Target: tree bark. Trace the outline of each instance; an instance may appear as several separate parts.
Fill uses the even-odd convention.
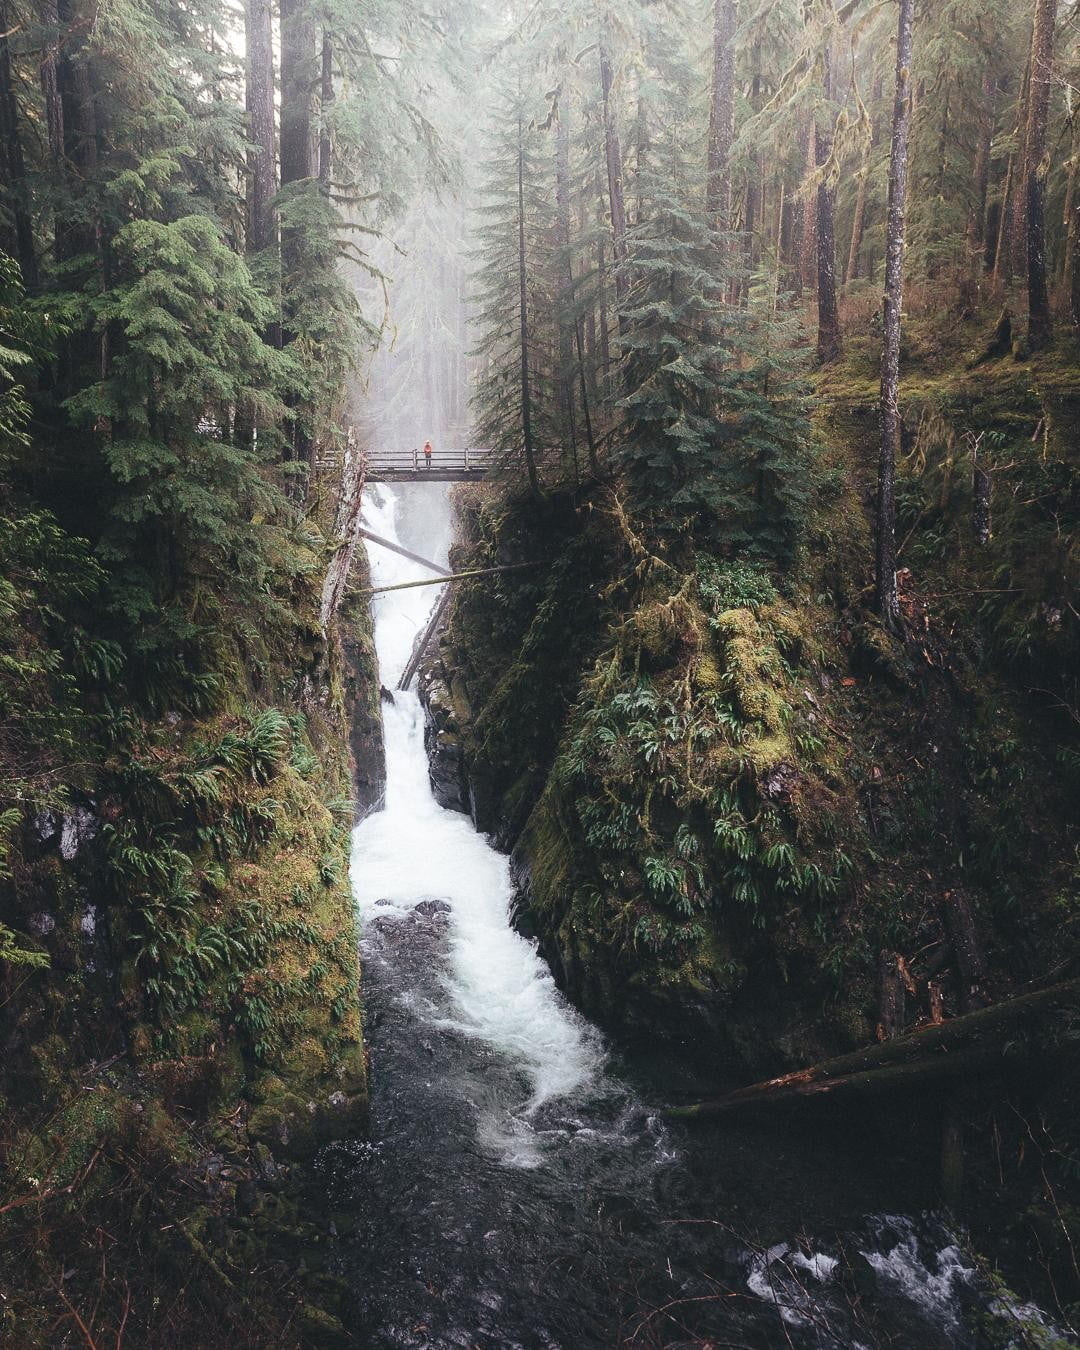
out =
[[[811,204],[807,194],[800,194],[798,205],[800,233],[796,292],[800,297],[805,287],[815,287],[817,222],[816,203]],[[812,116],[805,132],[805,170],[807,181],[811,178],[817,162],[817,136],[815,123]]]
[[[280,0],[281,103],[280,108],[280,161],[282,186],[314,176],[312,125],[313,94],[316,82],[315,33],[308,0]]]
[[[710,227],[722,232],[731,229],[731,192],[730,157],[734,134],[735,35],[737,21],[737,0],[713,0],[713,42],[710,111],[707,151],[706,209]]]
[[[55,170],[59,171],[62,167],[64,154],[64,124],[63,107],[59,81],[59,50],[60,22],[57,0],[41,0],[40,8],[43,36],[40,63],[40,81],[45,109],[50,156]]]
[[[37,289],[39,279],[32,224],[29,208],[25,163],[19,125],[18,106],[13,81],[10,55],[9,32],[14,26],[6,4],[0,4],[0,174],[10,205],[13,227],[13,252],[19,263],[25,287],[31,292]]]
[[[345,592],[359,535],[365,472],[364,458],[358,451],[354,429],[350,426],[343,458],[341,485],[332,538],[334,550],[323,583],[320,612],[320,620],[324,636],[329,632]]]
[[[606,35],[602,32],[599,45],[599,53],[608,191],[616,297],[620,311],[628,293],[629,283],[627,268],[628,254],[621,145],[618,133],[612,95],[613,73]]]
[[[246,65],[246,98],[252,147],[248,162],[249,171],[247,209],[247,252],[249,256],[274,247],[276,243],[276,221],[270,205],[276,191],[276,172],[272,27],[271,0],[245,0]]]
[[[1057,0],[1036,0],[1032,39],[1025,144],[1024,190],[1026,210],[1026,239],[1029,318],[1028,337],[1032,346],[1037,348],[1046,344],[1051,336],[1052,325],[1046,277],[1045,234],[1045,201],[1047,170],[1047,133],[1053,66]]]
[[[534,495],[539,495],[539,487],[532,436],[532,420],[529,355],[528,348],[529,341],[524,178],[524,128],[522,116],[519,112],[518,123],[518,159],[517,163],[518,193],[518,230],[520,385],[522,416],[523,447],[530,487]]]
[[[844,283],[845,287],[858,277],[859,261],[864,230],[866,200],[869,171],[869,150],[864,155],[860,170],[847,263],[844,274]]]
[[[882,951],[879,958],[879,1039],[883,1041],[894,1039],[903,1032],[906,1018],[906,991],[896,952]]]
[[[911,75],[914,0],[899,0],[895,89],[888,183],[885,288],[883,303],[884,331],[880,394],[880,449],[878,485],[876,572],[876,604],[883,623],[891,632],[900,633],[902,624],[896,580],[895,475],[900,432],[898,389],[903,275],[904,224],[906,200],[909,136],[912,112]]]
[[[571,235],[569,165],[569,130],[567,109],[560,108],[556,131],[556,243],[560,257],[557,265],[558,387],[564,446],[572,448],[576,465],[576,442],[574,344],[577,325],[573,311],[575,302],[572,263],[570,251]]]
[[[596,336],[599,358],[599,392],[605,406],[609,405],[612,396],[610,367],[611,363],[609,310],[608,301],[606,248],[603,238],[597,238],[597,323]]]
[[[827,364],[839,358],[843,350],[837,301],[835,227],[835,189],[822,178],[817,187],[817,248],[818,316],[817,356],[820,363]],[[831,154],[832,145],[831,110],[832,80],[830,52],[827,47],[823,54],[824,70],[823,90],[826,107],[826,124],[817,130],[815,158],[818,168],[826,164]]]
[[[1003,279],[1011,279],[1011,250],[1009,242],[1014,171],[1014,157],[1011,153],[1008,158],[1002,198],[998,214],[997,236],[995,243],[992,273],[992,282],[996,290],[1000,286]]]
[[[1063,244],[1060,273],[1061,287],[1064,294],[1067,298],[1071,291],[1074,250],[1074,230],[1075,220],[1074,209],[1080,150],[1080,136],[1074,126],[1066,185],[1065,199],[1062,214]]]
[[[1031,62],[1029,57],[1025,65],[1020,101],[1019,99],[1015,132],[1018,142],[1018,148],[1013,160],[1013,173],[1012,192],[1004,240],[1003,271],[1005,283],[1011,283],[1016,270],[1024,266],[1026,193],[1025,182],[1027,119],[1031,89]]]
[[[329,195],[332,173],[332,138],[328,119],[335,95],[333,77],[333,50],[330,32],[324,30],[322,40],[321,57],[320,112],[320,124],[318,174],[322,191]]]
[[[1071,320],[1075,329],[1080,333],[1080,195],[1073,202],[1070,226],[1070,261],[1071,273],[1068,294]]]
[[[997,77],[989,70],[983,77],[983,107],[973,172],[973,200],[968,224],[967,241],[970,250],[974,256],[983,246],[985,237],[986,210],[992,142],[995,119],[997,92]]]
[[[987,968],[970,899],[964,891],[958,888],[945,893],[942,899],[942,913],[953,951],[960,980],[962,1009],[966,1012],[974,1011],[984,1003],[982,985]]]

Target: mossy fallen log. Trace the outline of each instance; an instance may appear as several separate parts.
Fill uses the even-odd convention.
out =
[[[828,1060],[788,1074],[743,1087],[710,1101],[669,1108],[665,1114],[676,1119],[714,1118],[754,1107],[769,1107],[787,1101],[841,1093],[871,1095],[935,1081],[943,1082],[1015,1062],[1006,1052],[1006,1041],[1032,1020],[1080,1005],[1080,979],[1073,979],[974,1011],[936,1025],[932,1024],[908,1035]]]

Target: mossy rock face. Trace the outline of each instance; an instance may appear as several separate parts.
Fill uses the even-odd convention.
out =
[[[287,1082],[275,1076],[266,1076],[259,1085],[259,1099],[248,1119],[248,1132],[252,1139],[264,1144],[276,1155],[302,1161],[311,1158],[323,1145],[338,1139],[360,1136],[366,1131],[368,1120],[368,1100],[366,1091],[350,1094],[339,1087],[316,1096],[306,1096],[293,1091]]]
[[[853,666],[867,673],[882,676],[899,685],[910,683],[910,669],[905,659],[902,644],[888,634],[878,621],[868,621],[854,625],[852,632],[853,647],[852,652]]]

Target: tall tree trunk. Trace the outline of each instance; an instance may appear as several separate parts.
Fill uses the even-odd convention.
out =
[[[860,255],[864,230],[868,180],[869,174],[869,148],[864,153],[861,166],[854,211],[852,229],[847,261],[844,273],[844,283],[845,287],[858,277]]]
[[[43,32],[40,66],[40,81],[45,108],[48,139],[51,160],[55,171],[59,171],[63,163],[64,149],[64,125],[63,108],[59,82],[59,51],[60,23],[57,0],[41,0],[40,9]]]
[[[22,143],[19,128],[18,106],[13,82],[10,56],[9,33],[14,27],[6,4],[0,4],[0,173],[10,205],[13,226],[14,254],[19,263],[23,281],[28,290],[36,290],[39,280],[32,225],[28,204],[28,189]]]
[[[835,228],[834,220],[835,190],[822,178],[817,187],[817,247],[818,317],[817,358],[821,364],[832,362],[842,355],[843,347],[837,302]],[[827,47],[824,53],[824,92],[826,107],[826,120],[824,128],[819,127],[816,139],[816,163],[819,168],[828,162],[832,149],[831,108],[832,80],[830,52]]]
[[[281,88],[279,133],[280,179],[282,187],[314,178],[316,173],[313,115],[314,94],[318,79],[315,33],[310,0],[280,0],[280,74]],[[297,413],[293,418],[285,456],[297,463],[310,462],[314,453],[313,437],[305,420],[301,400],[291,395],[285,402]],[[281,241],[282,270],[287,302],[291,279],[298,275],[303,263],[303,230],[294,226],[282,228]]]
[[[989,71],[983,77],[983,106],[973,172],[973,200],[968,224],[967,239],[969,250],[974,255],[982,248],[985,238],[986,211],[992,142],[995,120],[998,82],[993,72]]]
[[[859,276],[862,247],[865,230],[865,220],[871,159],[879,138],[880,121],[870,111],[871,122],[869,142],[864,148],[860,170],[849,251],[844,273],[844,287]],[[883,73],[878,70],[873,81],[871,101],[871,110],[876,109],[880,101],[883,84]]]
[[[1025,267],[1026,235],[1025,227],[1026,207],[1026,184],[1025,173],[1027,162],[1026,146],[1028,109],[1030,105],[1031,89],[1031,62],[1029,56],[1025,69],[1020,100],[1018,106],[1015,134],[1019,144],[1014,160],[1011,204],[1004,244],[1003,274],[1006,284],[1011,283],[1015,272]]]
[[[798,200],[799,232],[799,252],[796,276],[796,293],[801,296],[804,288],[814,289],[816,282],[816,250],[817,222],[816,203],[811,203],[808,193],[800,193]],[[817,148],[816,150],[817,135],[814,121],[811,117],[801,141],[804,149],[805,179],[811,180],[816,164]]]
[[[912,112],[911,75],[914,0],[899,0],[895,90],[888,185],[884,311],[884,330],[880,398],[880,447],[876,565],[876,601],[879,614],[887,628],[899,634],[902,624],[896,583],[895,472],[900,430],[898,387],[908,146]]]
[[[590,301],[584,315],[583,330],[584,360],[590,396],[594,404],[599,403],[600,395],[598,382],[597,333],[596,306]],[[583,236],[588,232],[586,203],[584,197],[579,200],[578,223],[579,233]]]
[[[313,152],[312,123],[313,96],[316,83],[315,32],[308,0],[280,0],[281,105],[280,110],[280,146],[281,182],[283,186],[313,177],[315,172]]]
[[[1068,294],[1070,316],[1075,330],[1080,334],[1080,195],[1074,200],[1070,228],[1070,258],[1071,276]]]
[[[713,0],[713,42],[710,111],[707,152],[706,209],[709,225],[720,232],[731,229],[731,191],[730,158],[734,133],[735,34],[737,22],[737,0]]]
[[[647,171],[648,157],[651,146],[649,131],[647,102],[642,93],[640,77],[639,80],[636,112],[634,177],[636,186],[636,195],[634,220],[639,226],[644,217],[645,175]]]
[[[276,246],[276,224],[271,205],[276,189],[273,46],[271,0],[245,0],[246,65],[246,98],[252,149],[250,153],[247,204],[247,251],[250,256]]]
[[[322,191],[328,195],[330,191],[332,171],[332,138],[328,119],[335,96],[333,77],[333,50],[330,32],[324,30],[322,40],[321,59],[320,112],[320,124],[318,174]]]
[[[613,74],[606,33],[602,33],[599,47],[605,150],[616,296],[620,311],[629,289],[629,278],[627,272],[628,251],[626,237],[626,221],[621,147],[612,96]]]
[[[743,263],[744,273],[739,282],[740,291],[739,297],[742,307],[748,305],[751,280],[755,263],[755,232],[760,219],[760,227],[764,228],[764,175],[761,155],[759,151],[750,157],[748,165],[742,228],[743,232]],[[760,101],[760,48],[756,44],[753,50],[751,64],[754,72],[751,85],[750,102],[751,113],[758,112]]]
[[[529,329],[528,322],[524,174],[524,128],[522,114],[518,115],[518,240],[519,296],[520,382],[523,446],[530,486],[534,495],[540,495],[533,444],[529,354]]]
[[[1078,160],[1080,153],[1080,137],[1078,129],[1074,126],[1066,184],[1065,199],[1062,213],[1063,241],[1060,270],[1061,289],[1066,297],[1070,294],[1072,280],[1074,212],[1078,171],[1080,167]]]
[[[571,236],[570,207],[568,110],[560,107],[556,130],[556,244],[560,256],[557,270],[558,389],[564,448],[572,448],[576,465],[576,440],[574,382],[574,335],[576,328],[573,311],[575,301],[570,246]]]
[[[610,332],[607,278],[606,247],[602,237],[597,239],[597,322],[596,337],[598,348],[598,381],[600,398],[606,406],[612,397],[610,363],[611,365]]]
[[[1015,160],[1011,153],[1008,158],[1002,198],[998,214],[997,234],[994,251],[994,258],[992,270],[992,283],[995,289],[999,289],[1003,282],[1011,279],[1011,249],[1009,241]]]
[[[1045,237],[1045,200],[1047,169],[1047,132],[1053,65],[1057,0],[1036,0],[1031,49],[1031,71],[1026,122],[1024,187],[1026,210],[1027,277],[1029,312],[1028,338],[1033,347],[1041,347],[1050,339],[1052,327],[1046,276]]]

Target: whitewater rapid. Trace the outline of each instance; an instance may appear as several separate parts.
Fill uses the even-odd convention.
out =
[[[510,922],[512,891],[508,859],[493,849],[467,816],[441,808],[432,795],[423,740],[423,711],[415,692],[394,690],[418,634],[429,617],[439,589],[423,587],[378,595],[373,602],[376,647],[382,687],[393,691],[393,702],[383,701],[386,782],[385,807],[362,821],[354,831],[350,877],[362,919],[404,917],[425,901],[445,902],[449,907],[449,942],[444,980],[452,1012],[431,1012],[432,1021],[482,1041],[519,1069],[523,1085],[521,1101],[504,1105],[517,1122],[480,1121],[485,1140],[506,1150],[511,1161],[536,1163],[535,1152],[521,1153],[521,1120],[552,1099],[570,1097],[599,1079],[605,1055],[599,1034],[566,1003],[534,947],[512,929]],[[364,513],[367,529],[398,543],[402,498],[384,485],[370,490]],[[373,545],[370,551],[373,584],[390,585],[431,575],[416,563]],[[445,494],[445,489],[432,484],[419,490]]]

